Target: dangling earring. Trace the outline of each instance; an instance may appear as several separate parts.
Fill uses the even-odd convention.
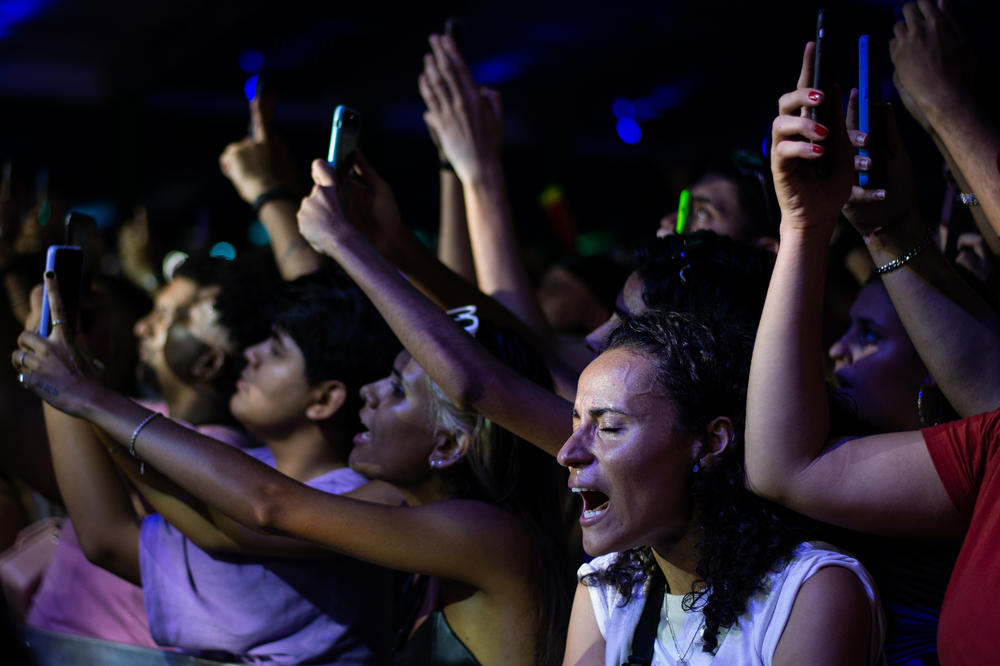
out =
[[[696,461],[692,466],[692,473],[696,473],[700,471],[700,467],[698,463]]]
[[[917,407],[919,420],[924,427],[928,427],[938,425],[942,421],[944,413],[944,398],[930,374],[928,374],[924,380],[918,393],[917,400]],[[937,405],[936,413],[931,420],[925,412],[925,408],[931,400],[936,401]]]

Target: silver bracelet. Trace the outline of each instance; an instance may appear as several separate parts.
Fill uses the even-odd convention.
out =
[[[967,206],[979,206],[979,202],[977,196],[972,192],[962,192],[957,195],[957,197],[960,203]]]
[[[132,433],[129,444],[129,454],[135,459],[139,460],[139,469],[140,475],[144,474],[144,461],[140,460],[135,450],[136,441],[140,433],[145,426],[157,416],[159,416],[159,413],[154,411],[143,420],[139,424]]]
[[[933,234],[929,232],[924,239],[916,246],[907,252],[902,256],[874,269],[877,274],[884,274],[895,270],[905,265],[920,254],[929,246],[933,239]]]

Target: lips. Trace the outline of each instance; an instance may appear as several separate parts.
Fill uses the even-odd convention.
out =
[[[595,489],[584,487],[570,487],[572,492],[579,495],[583,503],[583,509],[580,520],[581,524],[585,526],[594,522],[604,515],[610,504],[610,499],[608,495],[601,491]]]

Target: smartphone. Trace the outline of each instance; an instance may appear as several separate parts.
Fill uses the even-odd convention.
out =
[[[343,105],[338,105],[334,113],[329,150],[327,160],[337,173],[337,177],[340,182],[346,182],[350,174],[354,160],[354,152],[357,147],[360,129],[360,113]]]
[[[833,79],[831,71],[834,55],[829,32],[831,21],[831,12],[827,9],[820,9],[817,16],[817,26],[815,44],[812,87],[821,91],[824,95],[823,102],[817,107],[810,108],[810,116],[812,120],[832,130],[833,110]],[[823,143],[825,150],[823,155],[813,162],[816,173],[822,177],[827,177],[831,170],[835,142],[831,140]]]
[[[96,262],[100,255],[98,224],[95,218],[87,214],[75,211],[70,211],[65,218],[65,245],[79,247],[83,250],[81,285],[80,289],[83,294],[89,293],[91,283],[97,267]]]
[[[60,325],[68,326],[71,332],[76,332],[80,306],[83,259],[83,249],[77,246],[53,245],[48,247],[45,271],[55,271],[63,304],[65,321]],[[47,287],[45,287],[43,294],[42,308],[39,334],[47,338],[52,329],[52,324]]]
[[[858,129],[862,132],[871,135],[871,106],[873,102],[871,93],[873,80],[878,81],[872,74],[872,61],[870,57],[871,40],[869,35],[861,35],[858,44],[858,64],[859,68],[858,87]],[[868,187],[871,180],[871,173],[863,171],[858,171],[858,184],[862,187]],[[859,155],[870,158],[870,151],[868,147],[859,148]]]

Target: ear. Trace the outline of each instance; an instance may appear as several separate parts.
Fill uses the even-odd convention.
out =
[[[707,469],[719,464],[734,441],[736,436],[733,425],[729,417],[719,416],[710,421],[699,440],[695,442],[693,454],[695,467],[703,469]]]
[[[315,421],[321,421],[331,418],[346,402],[348,395],[348,390],[342,382],[335,380],[328,380],[319,383],[310,389],[310,400],[305,413],[308,418]]]
[[[216,379],[223,370],[227,362],[227,357],[225,352],[217,348],[207,347],[197,358],[191,369],[191,374],[197,381],[207,383]]]
[[[439,434],[428,459],[430,466],[435,469],[442,469],[455,464],[462,460],[471,446],[471,433],[463,427],[454,432]]]

